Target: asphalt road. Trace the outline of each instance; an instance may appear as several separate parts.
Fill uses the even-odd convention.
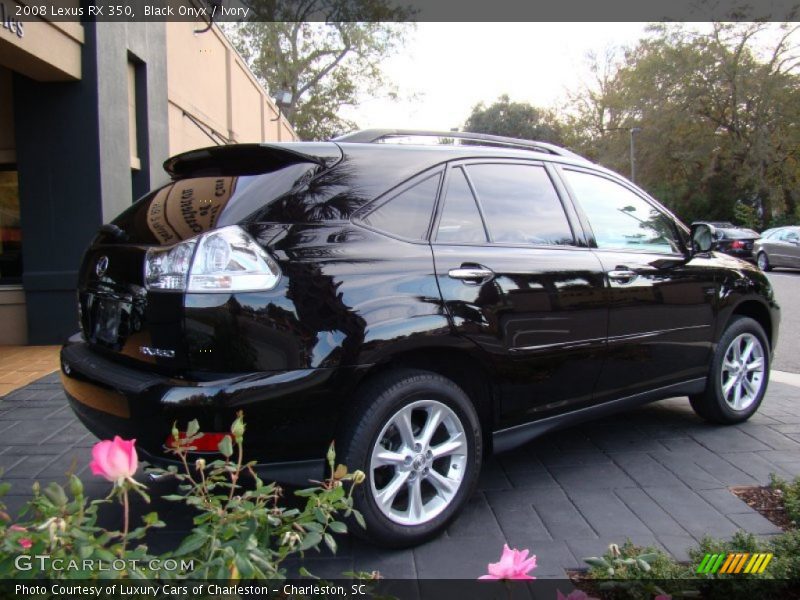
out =
[[[781,323],[778,343],[773,364],[774,369],[796,373],[800,373],[800,271],[776,270],[768,274],[776,295],[777,300],[781,308]]]

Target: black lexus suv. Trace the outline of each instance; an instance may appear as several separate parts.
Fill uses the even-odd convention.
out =
[[[61,350],[62,381],[75,413],[97,437],[134,437],[140,454],[153,463],[169,462],[170,428],[197,418],[208,439],[197,441],[198,451],[212,452],[240,409],[247,420],[246,458],[257,460],[264,475],[291,484],[322,477],[325,449],[335,439],[338,461],[367,474],[355,497],[372,541],[393,546],[413,545],[441,531],[471,496],[485,453],[508,451],[550,430],[667,397],[687,396],[698,415],[714,423],[738,423],[750,417],[763,401],[780,315],[766,276],[744,261],[710,251],[714,237],[705,223],[688,229],[661,205],[625,179],[566,150],[548,144],[473,134],[371,129],[321,143],[246,144],[195,150],[169,159],[164,166],[173,181],[140,199],[98,233],[85,255],[79,274],[80,332]]]

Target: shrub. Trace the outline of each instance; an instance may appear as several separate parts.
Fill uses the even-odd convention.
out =
[[[787,516],[791,521],[793,526],[797,527],[800,522],[800,477],[796,478],[793,481],[789,482],[772,473],[770,476],[770,484],[773,489],[778,490],[781,494],[783,503]]]
[[[225,579],[254,578],[284,579],[287,574],[282,564],[290,555],[300,555],[325,543],[333,553],[338,548],[334,535],[348,532],[344,519],[351,518],[363,527],[363,518],[353,507],[352,488],[365,480],[362,471],[349,474],[343,465],[336,466],[333,445],[326,454],[330,477],[294,494],[306,500],[303,509],[282,507],[282,489],[274,483],[265,484],[256,474],[253,463],[243,462],[244,419],[240,413],[219,445],[220,458],[207,464],[203,458],[188,464],[194,442],[202,435],[196,420],[189,424],[186,432],[172,431],[177,444],[173,451],[184,468],[154,469],[156,474],[168,474],[177,478],[182,493],[164,497],[168,500],[183,503],[197,511],[192,530],[175,551],[153,556],[143,541],[149,529],[165,526],[154,511],[144,516],[141,525],[129,529],[129,494],[137,493],[150,502],[143,485],[131,479],[139,463],[132,442],[119,439],[99,442],[93,450],[92,472],[114,482],[110,493],[105,499],[87,500],[79,477],[70,475],[67,489],[53,482],[42,489],[35,483],[33,498],[22,511],[23,520],[13,525],[4,505],[0,501],[0,578],[23,578],[36,577],[93,579],[97,578],[182,577]],[[116,500],[122,504],[122,529],[110,531],[97,526],[97,509]],[[169,559],[177,559],[178,565],[188,565],[180,571],[153,571],[149,566],[155,558],[161,566]],[[45,554],[51,556],[44,568],[32,560],[30,570],[25,570],[26,557]],[[100,571],[82,566],[99,562],[123,564],[123,568]],[[59,558],[63,567],[74,561],[75,569],[56,569],[53,562]],[[0,500],[10,486],[0,483]],[[22,555],[22,571],[17,562]],[[251,485],[242,485],[247,477]]]

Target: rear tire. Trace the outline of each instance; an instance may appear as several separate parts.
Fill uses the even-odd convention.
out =
[[[762,251],[758,254],[756,260],[758,268],[764,272],[768,272],[772,270],[772,267],[769,261],[769,259],[766,253]]]
[[[473,492],[481,468],[482,446],[481,428],[475,409],[469,398],[455,383],[436,373],[413,369],[398,369],[379,375],[361,387],[345,426],[340,448],[340,460],[351,471],[361,469],[367,478],[353,493],[355,508],[364,515],[366,530],[354,524],[350,529],[353,533],[374,543],[389,547],[406,547],[416,545],[440,533],[463,507]]]
[[[751,318],[738,316],[734,317],[720,339],[712,361],[705,392],[690,397],[691,406],[698,415],[708,421],[720,424],[733,424],[746,421],[757,411],[762,401],[768,385],[770,364],[770,350],[766,335],[760,324]]]

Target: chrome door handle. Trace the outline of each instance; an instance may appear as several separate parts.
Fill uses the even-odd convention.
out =
[[[484,282],[494,277],[494,272],[490,269],[483,267],[462,267],[449,270],[448,275],[450,278],[457,279],[467,282],[473,283]]]
[[[631,270],[624,269],[622,270],[613,270],[608,272],[608,276],[610,280],[616,281],[622,283],[627,283],[631,281],[637,277],[637,273]]]

